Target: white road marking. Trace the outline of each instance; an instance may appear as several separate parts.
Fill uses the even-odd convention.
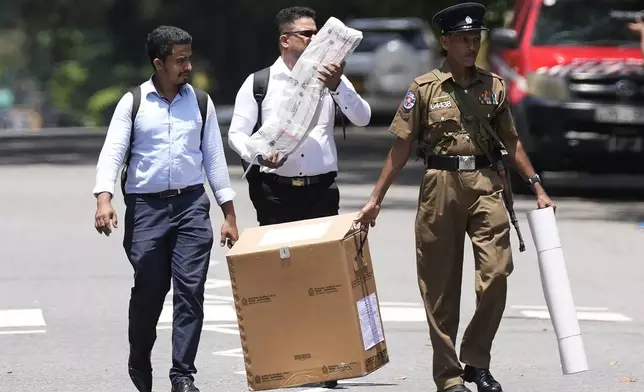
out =
[[[380,310],[381,316],[383,322],[427,322],[425,310],[423,307],[400,307],[380,306]]]
[[[205,324],[202,329],[205,331],[216,332],[227,334],[230,334],[239,336],[239,333],[238,324],[213,325],[211,325]]]
[[[223,288],[230,288],[231,286],[230,280],[224,279],[207,279],[205,283],[205,288],[206,290],[210,289]]]
[[[42,327],[46,326],[43,314],[41,309],[10,309],[6,310],[0,310],[0,328],[30,327]]]
[[[46,333],[46,330],[18,330],[4,331],[0,330],[0,335],[11,335],[32,334],[42,334]]]
[[[234,349],[216,352],[213,352],[213,355],[236,357],[244,358],[243,357],[243,353],[241,348],[236,348]]]
[[[223,301],[234,302],[234,298],[231,296],[223,296],[217,295],[205,294],[204,297],[207,300],[219,300]]]
[[[589,312],[577,311],[577,319],[580,321],[597,321],[620,322],[625,322],[632,321],[632,319],[623,315],[619,313],[609,312]],[[549,311],[545,310],[525,310],[520,313],[527,318],[546,319],[550,319]]]
[[[547,306],[541,305],[514,305],[510,308],[516,309],[527,310],[548,310]],[[605,311],[603,312],[608,311],[608,308],[604,307],[576,307],[577,312],[578,311],[598,311],[600,312]]]
[[[402,307],[416,307],[421,306],[423,305],[418,303],[412,302],[379,302],[380,306]]]

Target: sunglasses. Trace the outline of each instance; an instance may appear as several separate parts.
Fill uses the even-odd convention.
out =
[[[309,38],[318,33],[318,31],[316,30],[300,30],[302,31],[298,31],[284,32],[284,34],[296,34],[307,37]]]

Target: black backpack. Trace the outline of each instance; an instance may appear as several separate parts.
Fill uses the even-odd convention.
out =
[[[255,127],[253,129],[251,135],[258,131],[262,125],[262,109],[261,105],[266,93],[270,76],[270,67],[266,67],[258,71],[253,74],[253,94],[258,106],[258,115]],[[260,174],[259,166],[254,164],[247,174],[246,177],[249,182],[258,179]],[[334,100],[335,108],[335,112],[336,120],[339,114],[342,123],[344,140],[346,139],[345,117]],[[244,172],[247,170],[249,163],[242,158],[241,163]]]
[[[127,172],[131,156],[132,141],[134,137],[134,126],[136,117],[140,106],[141,94],[140,86],[130,89],[130,92],[133,96],[133,100],[131,118],[131,131],[128,150],[127,150],[125,163],[121,173],[121,189],[124,196],[126,195],[125,186],[127,179]],[[203,142],[203,138],[207,113],[208,95],[206,92],[200,89],[193,87],[196,95],[200,112],[201,113],[202,123],[200,138],[201,142]]]

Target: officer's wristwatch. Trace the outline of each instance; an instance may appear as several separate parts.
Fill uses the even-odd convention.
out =
[[[538,174],[534,174],[534,175],[528,178],[528,182],[531,188],[534,188],[534,185],[537,183],[541,183],[541,179],[539,175]]]

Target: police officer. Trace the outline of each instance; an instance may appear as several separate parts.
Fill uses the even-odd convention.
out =
[[[503,389],[489,371],[491,346],[499,326],[506,303],[507,279],[513,269],[509,222],[502,196],[504,184],[496,169],[499,155],[496,143],[504,146],[510,160],[531,185],[537,196],[537,208],[555,206],[544,190],[519,140],[509,108],[505,82],[497,75],[475,66],[484,24],[485,7],[476,3],[464,3],[444,9],[434,16],[433,21],[441,31],[440,44],[446,56],[441,68],[418,77],[412,82],[390,126],[390,132],[397,136],[371,197],[355,218],[363,227],[374,226],[385,193],[410,156],[412,143],[418,139],[419,153],[425,160],[426,168],[421,181],[418,210],[415,223],[418,284],[425,305],[433,351],[433,374],[438,390],[454,392],[469,391],[463,381],[475,383],[479,392],[497,392]],[[459,318],[464,238],[466,234],[471,238],[476,269],[475,277],[476,311],[463,337],[459,359],[455,347]],[[484,132],[487,121],[495,135]]]

